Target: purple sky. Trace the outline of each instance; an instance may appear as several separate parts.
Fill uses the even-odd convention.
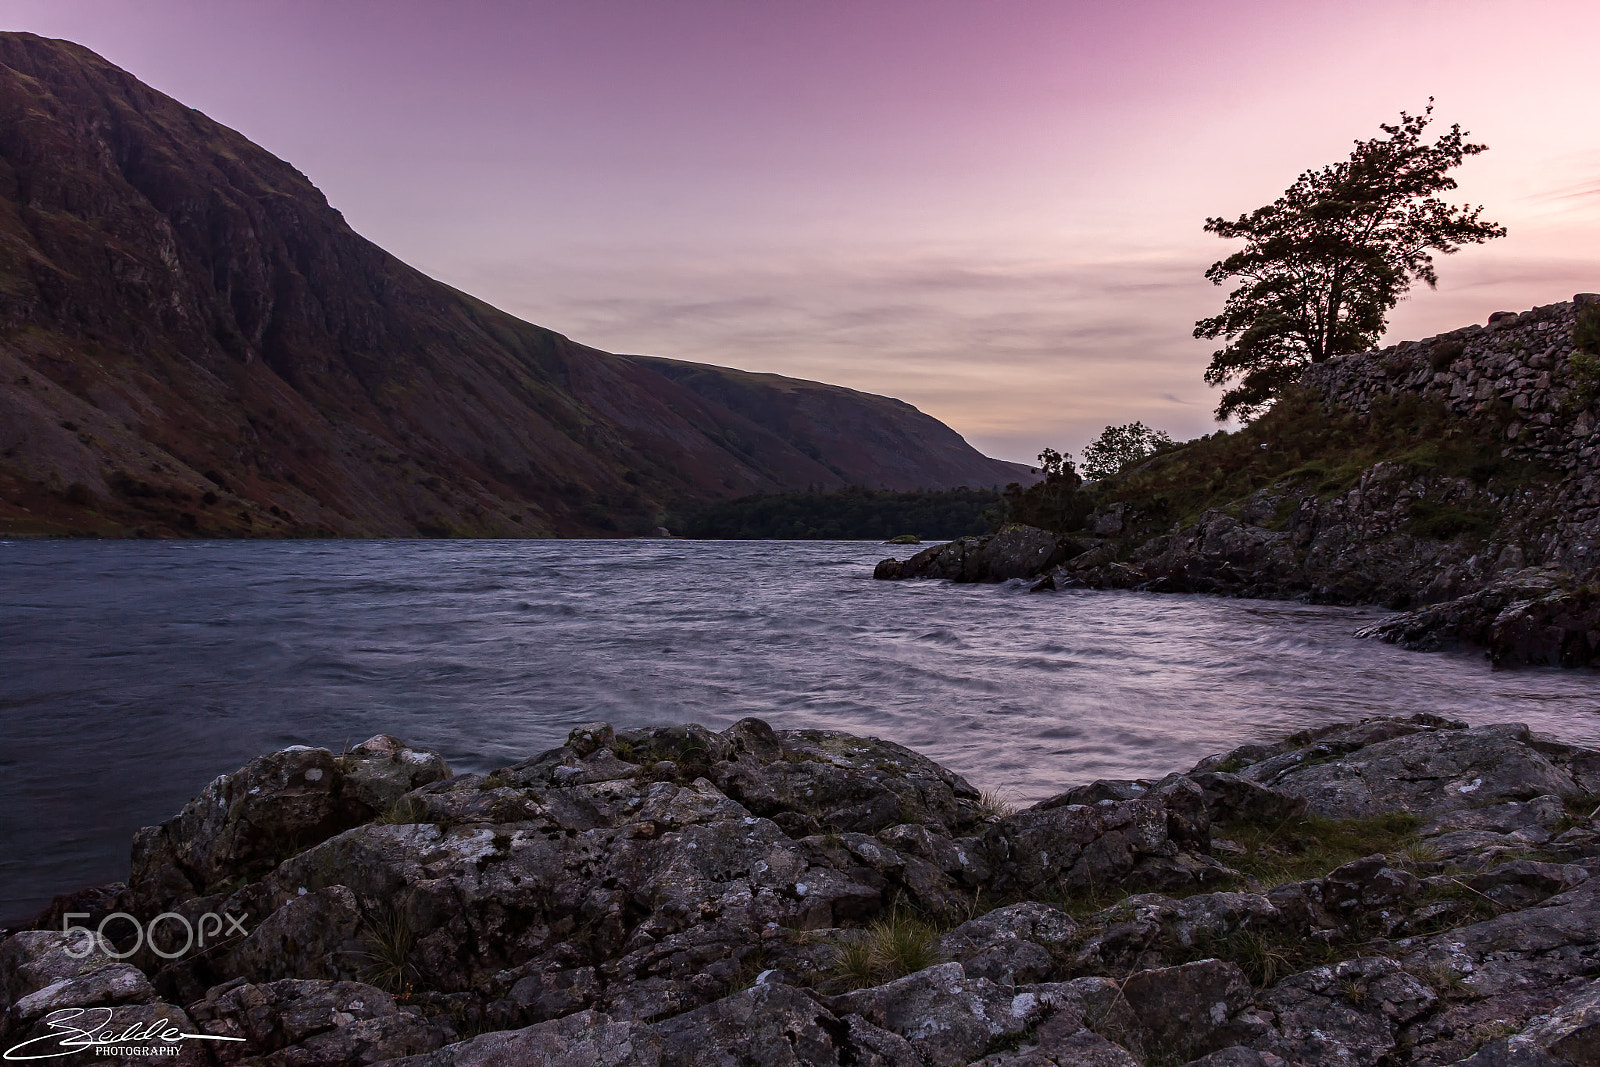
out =
[[[1199,378],[1214,345],[1190,337],[1194,319],[1215,312],[1223,297],[1201,274],[1232,247],[1200,231],[1206,215],[1238,215],[1276,197],[1301,170],[1342,159],[1352,142],[1435,95],[1442,124],[1459,121],[1492,150],[1461,168],[1457,200],[1483,203],[1512,236],[1441,260],[1439,290],[1421,290],[1397,309],[1389,339],[1415,338],[1600,287],[1600,5],[1590,0],[1384,0],[1033,2],[1022,0],[585,0],[502,2],[119,0],[4,0],[0,26],[75,40],[297,165],[363,234],[433,276],[592,346],[783,373],[897,396],[946,421],[988,454],[1028,462],[1045,446],[1077,450],[1106,424],[1140,419],[1183,438],[1210,431],[1216,396]]]

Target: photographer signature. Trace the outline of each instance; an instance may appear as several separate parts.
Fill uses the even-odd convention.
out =
[[[185,1039],[220,1041],[243,1041],[243,1038],[183,1032],[168,1019],[133,1023],[120,1030],[113,1026],[115,1010],[108,1007],[92,1008],[61,1008],[47,1014],[42,1021],[53,1032],[26,1040],[6,1050],[2,1059],[9,1061],[39,1060],[60,1057],[98,1046],[162,1043],[173,1047]],[[37,1051],[53,1047],[58,1051]]]

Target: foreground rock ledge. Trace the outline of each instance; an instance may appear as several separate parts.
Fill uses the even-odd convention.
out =
[[[576,728],[565,745],[487,775],[452,775],[440,756],[381,735],[348,754],[298,747],[260,757],[212,783],[176,817],[135,837],[131,881],[58,898],[34,925],[0,943],[3,1047],[51,1036],[76,1009],[97,1009],[117,1027],[155,1023],[230,1041],[182,1040],[177,1062],[290,1065],[689,1064],[1027,1065],[1600,1065],[1600,878],[1600,754],[1509,726],[1477,727],[1425,715],[1341,724],[1239,748],[1157,781],[1095,781],[1016,813],[991,805],[963,778],[892,742],[819,731],[778,731],[749,718],[718,734],[692,724],[615,733],[606,723]],[[62,925],[95,925],[115,911],[137,917],[236,915],[245,929],[184,950],[169,917],[155,946],[135,946],[126,918],[107,925],[111,946]]]

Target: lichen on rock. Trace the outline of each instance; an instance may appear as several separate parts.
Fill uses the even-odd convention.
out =
[[[173,821],[139,835],[142,879],[64,898],[39,921],[56,926],[72,907],[247,915],[246,931],[173,960],[57,930],[22,930],[0,944],[5,1045],[46,1037],[49,1012],[92,1009],[240,1041],[185,1047],[181,1062],[239,1064],[401,1063],[445,1067],[524,1062],[631,1065],[780,1063],[1021,1066],[1193,1064],[1197,1067],[1592,1063],[1600,921],[1600,826],[1588,818],[1600,780],[1600,754],[1509,726],[1480,727],[1422,715],[1337,724],[1219,754],[1161,780],[1089,782],[1018,813],[992,812],[966,780],[897,744],[834,732],[776,730],[751,718],[719,733],[692,724],[619,732],[602,723],[576,727],[566,744],[489,774],[452,776],[437,755],[382,737],[345,756],[303,748],[270,754],[213,783]],[[280,847],[285,827],[300,827],[304,839]]]

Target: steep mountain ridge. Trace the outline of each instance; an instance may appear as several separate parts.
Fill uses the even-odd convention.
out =
[[[81,46],[20,33],[0,34],[0,531],[46,533],[408,536],[420,533],[509,536],[646,532],[667,509],[758,492],[858,484],[896,489],[1005,484],[1027,468],[982,457],[944,425],[900,402],[832,387],[686,364],[609,355],[517,319],[421,274],[356,234],[303,174],[228,128],[168,98]],[[683,372],[758,381],[774,396],[738,409],[679,380]],[[827,395],[829,404],[792,411],[788,396]]]

